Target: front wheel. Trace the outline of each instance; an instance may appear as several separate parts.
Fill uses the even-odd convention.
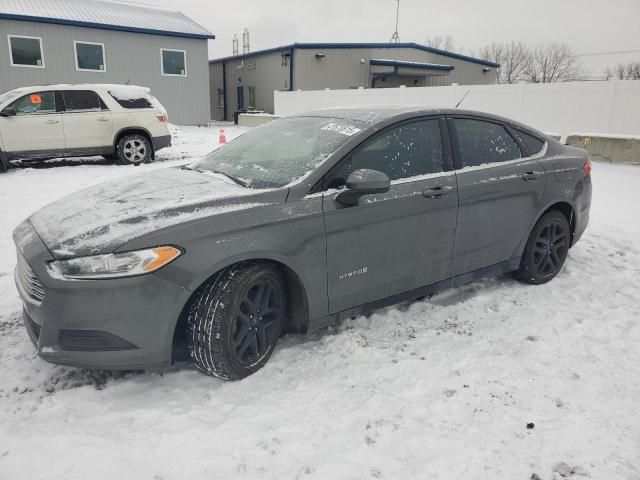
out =
[[[286,309],[286,300],[284,283],[280,271],[271,263],[245,263],[233,266],[218,273],[198,289],[191,303],[187,321],[188,327],[189,355],[194,365],[204,373],[228,380],[238,380],[254,373],[265,365],[272,353],[282,330]]]
[[[565,215],[557,211],[551,211],[542,216],[535,225],[528,240],[519,269],[516,273],[516,277],[525,282],[532,284],[544,284],[554,278],[562,268],[567,257],[571,239],[570,227]]]
[[[150,161],[152,154],[151,144],[147,138],[138,134],[130,134],[125,136],[118,142],[116,155],[119,162],[125,164],[139,165]]]

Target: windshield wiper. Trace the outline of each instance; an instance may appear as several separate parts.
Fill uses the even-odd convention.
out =
[[[182,169],[196,171],[200,173],[211,173],[221,175],[227,177],[235,183],[243,187],[247,187],[247,183],[237,177],[236,177],[224,172],[216,170],[204,170],[192,167],[188,165],[181,166]]]
[[[197,172],[203,173],[203,171],[199,169],[192,167],[189,165],[184,165],[180,168],[186,170],[198,171]]]
[[[243,187],[247,187],[247,183],[237,177],[236,177],[224,172],[216,170],[212,170],[211,173],[222,175],[230,179],[234,182]]]

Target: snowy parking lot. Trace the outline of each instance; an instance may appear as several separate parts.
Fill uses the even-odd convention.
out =
[[[71,192],[110,179],[182,163],[202,156],[218,144],[218,127],[173,127],[174,146],[159,153],[155,163],[139,166],[116,166],[98,158],[18,165],[0,179],[0,479],[232,479],[237,478],[304,479],[531,479],[587,478],[608,480],[640,478],[640,214],[640,167],[593,164],[594,193],[590,226],[579,243],[571,250],[565,268],[552,282],[541,286],[527,286],[502,276],[444,292],[427,300],[404,304],[309,335],[284,337],[266,368],[240,382],[226,383],[186,368],[150,373],[94,372],[51,365],[37,358],[21,322],[21,304],[13,283],[15,252],[11,235],[13,228],[33,211]],[[226,126],[228,140],[243,132],[241,128]]]

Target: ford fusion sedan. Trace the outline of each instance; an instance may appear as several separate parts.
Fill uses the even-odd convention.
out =
[[[265,365],[282,333],[313,331],[379,307],[422,296],[491,274],[512,272],[525,283],[545,284],[560,272],[569,251],[587,228],[591,198],[591,163],[583,150],[564,146],[536,130],[507,119],[471,111],[426,109],[415,106],[321,110],[277,120],[248,132],[192,165],[158,170],[92,187],[53,203],[29,217],[13,232],[18,254],[16,283],[24,304],[24,324],[41,358],[54,363],[100,369],[160,369],[178,360],[188,360],[205,373],[225,379],[242,379]]]

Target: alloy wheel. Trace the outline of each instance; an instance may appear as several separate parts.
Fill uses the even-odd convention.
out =
[[[137,139],[129,139],[125,144],[123,149],[123,153],[127,160],[131,163],[138,163],[142,161],[146,156],[147,152],[147,148],[145,144],[141,140]]]
[[[534,250],[534,263],[539,275],[545,276],[553,274],[561,266],[568,251],[568,235],[564,230],[562,225],[556,222],[551,222],[542,229],[536,240]]]
[[[274,343],[274,329],[279,325],[283,315],[284,298],[280,288],[267,278],[257,282],[247,289],[246,293],[240,303],[236,317],[231,340],[232,344],[232,350],[238,362],[244,366],[250,366],[260,361],[269,351]]]

